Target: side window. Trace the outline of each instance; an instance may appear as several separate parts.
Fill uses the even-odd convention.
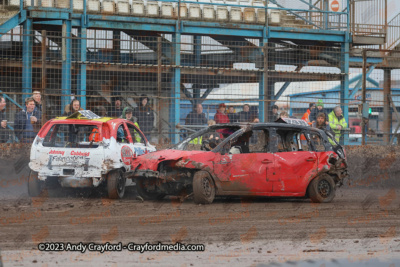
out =
[[[299,133],[298,136],[299,137],[298,140],[299,151],[312,151],[309,140],[306,137],[304,133]]]
[[[145,143],[144,138],[138,130],[131,124],[127,123],[128,129],[132,138],[133,143],[135,144],[140,143],[144,144]]]
[[[267,130],[253,130],[252,137],[251,135],[249,147],[250,153],[263,153],[270,152],[269,149],[269,131]]]
[[[117,132],[117,142],[120,143],[129,143],[128,136],[123,124],[122,124],[118,127]]]
[[[310,133],[311,142],[313,143],[313,148],[314,146],[315,151],[320,152],[321,152],[325,151],[325,147],[323,143],[323,140],[319,134],[315,133]]]

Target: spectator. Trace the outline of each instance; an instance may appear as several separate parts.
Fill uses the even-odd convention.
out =
[[[140,99],[140,106],[138,106],[135,110],[133,114],[137,119],[138,125],[139,123],[140,128],[145,135],[150,142],[151,132],[154,127],[154,119],[155,121],[154,113],[152,109],[148,103],[150,99],[147,96],[143,95]]]
[[[222,104],[219,104],[218,109],[214,117],[214,119],[217,125],[218,124],[228,123],[230,122],[229,117],[225,114],[226,106],[224,103],[220,103]]]
[[[16,114],[16,117],[14,127],[15,134],[21,142],[26,143],[32,143],[37,134],[40,129],[41,122],[41,118],[42,114],[40,110],[36,109],[35,102],[33,98],[29,97],[30,98],[26,98],[25,103],[26,108]]]
[[[107,115],[107,111],[105,107],[103,106],[97,106],[96,110],[96,114],[100,116],[101,117],[106,117]]]
[[[320,113],[324,113],[327,119],[328,117],[328,115],[325,109],[324,110],[324,105],[322,99],[319,99],[316,105],[316,107],[311,113],[309,117],[309,121],[311,121],[311,123],[314,123],[316,120],[317,115]],[[330,123],[327,120],[326,124]]]
[[[342,114],[342,110],[340,106],[336,106],[333,111],[329,114],[329,121],[330,127],[333,131],[335,134],[335,138],[338,143],[340,140],[341,134],[341,130],[344,130],[342,129],[347,128],[347,123],[343,115]]]
[[[272,112],[271,116],[272,122],[273,122],[280,118],[278,111],[279,109],[277,105],[273,105],[272,108]]]
[[[6,114],[5,112],[6,102],[4,97],[0,96],[0,123],[1,121],[0,130],[0,143],[6,143],[8,139],[8,135],[7,124]]]
[[[329,124],[325,123],[327,122],[327,116],[326,118],[325,113],[320,113],[317,115],[317,119],[316,122],[313,123],[312,126],[313,127],[323,130],[330,130],[330,128]]]
[[[253,120],[251,119],[250,106],[247,104],[246,103],[243,107],[243,111],[242,111],[238,113],[239,117],[239,122],[250,122]]]
[[[310,122],[309,117],[311,113],[315,108],[315,106],[316,108],[315,103],[310,103],[309,105],[309,109],[306,111],[301,119],[305,121],[310,125],[312,125],[312,122]]]
[[[289,114],[285,111],[282,111],[279,116],[279,118],[284,119],[285,118],[289,118]]]
[[[123,111],[122,104],[120,97],[114,97],[113,100],[113,105],[109,111],[108,114],[110,117],[117,118],[121,116]]]
[[[32,98],[33,98],[35,102],[35,106],[38,110],[42,112],[42,106],[41,95],[40,91],[37,91],[37,90],[33,92]]]
[[[122,118],[130,121],[134,123],[135,123],[135,125],[139,127],[137,123],[137,118],[133,116],[133,109],[130,107],[125,107],[120,118]]]
[[[80,107],[80,103],[78,99],[75,99],[70,102],[72,103],[70,103],[68,108],[66,108],[66,112],[62,115],[68,117],[77,112],[81,110],[84,110]]]
[[[255,117],[252,121],[252,123],[260,123],[260,122],[259,118]]]
[[[186,117],[185,122],[186,125],[205,125],[207,124],[207,120],[205,114],[203,113],[203,109],[202,104],[196,104],[195,109],[189,113]]]
[[[235,123],[239,122],[240,115],[236,113],[235,108],[233,106],[229,106],[228,109],[228,110],[227,114],[229,119],[231,123]]]

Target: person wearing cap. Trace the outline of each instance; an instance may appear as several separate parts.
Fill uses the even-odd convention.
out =
[[[218,109],[214,117],[214,120],[216,123],[217,124],[229,123],[230,122],[229,118],[225,112],[226,108],[226,105],[224,103],[220,103],[222,104],[219,104]]]
[[[140,128],[148,140],[150,141],[151,133],[152,129],[154,128],[154,124],[155,118],[154,113],[152,109],[148,103],[150,99],[145,95],[142,95],[140,99],[140,105],[134,110],[133,115],[133,116],[137,118],[137,122],[140,127]]]
[[[308,110],[304,113],[302,118],[301,119],[305,121],[310,125],[312,125],[312,123],[309,119],[309,117],[311,113],[315,108],[315,106],[316,108],[315,103],[309,103],[309,109],[306,109]]]
[[[309,120],[312,123],[316,123],[318,113],[324,113],[326,118],[328,118],[328,114],[324,108],[324,104],[322,100],[323,99],[319,99],[316,105],[316,108],[310,113]],[[326,122],[327,126],[329,123],[327,120]]]
[[[35,108],[39,110],[40,111],[42,111],[42,106],[41,95],[40,91],[37,91],[37,90],[33,92],[32,98],[34,99],[35,103]]]
[[[137,122],[137,118],[133,116],[133,109],[130,107],[125,107],[120,118],[125,119],[134,123],[135,126],[139,129],[141,128]],[[141,139],[138,133],[135,130],[135,136],[132,136],[132,138],[135,138],[134,142],[140,142],[141,140]]]
[[[0,96],[0,123],[1,121],[0,130],[0,143],[6,143],[8,140],[9,133],[7,129],[7,122],[5,110],[6,110],[6,102],[4,97],[2,96]]]
[[[109,111],[108,114],[110,117],[117,118],[121,116],[123,111],[122,104],[120,97],[119,98],[118,96],[113,98],[113,105]]]
[[[272,108],[271,121],[273,122],[280,118],[280,116],[278,112],[279,108],[277,105],[273,105]]]

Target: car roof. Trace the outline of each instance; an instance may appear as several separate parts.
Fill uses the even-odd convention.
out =
[[[74,123],[79,123],[98,124],[116,122],[125,121],[125,119],[118,118],[104,117],[93,119],[82,118],[78,119],[74,118],[75,119],[70,119],[67,117],[59,117],[52,119],[52,122],[69,124]]]
[[[212,129],[216,129],[226,127],[243,127],[258,128],[270,127],[281,128],[288,128],[307,129],[319,130],[315,128],[312,128],[308,126],[293,124],[278,122],[269,122],[267,123],[233,123],[221,124],[213,125],[208,128]]]

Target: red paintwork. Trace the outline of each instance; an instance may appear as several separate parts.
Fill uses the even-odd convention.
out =
[[[304,196],[311,180],[315,178],[319,171],[332,167],[328,162],[330,154],[337,156],[333,151],[322,152],[300,151],[290,152],[268,153],[231,154],[223,155],[214,152],[196,151],[164,150],[151,153],[137,157],[133,162],[133,170],[140,164],[138,170],[146,170],[157,171],[159,162],[170,161],[173,167],[178,169],[183,168],[208,171],[214,179],[217,189],[218,195],[248,195],[271,196]]]

